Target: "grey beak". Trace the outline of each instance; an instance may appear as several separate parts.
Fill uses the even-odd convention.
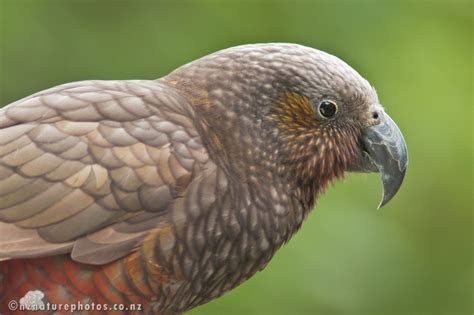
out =
[[[367,170],[376,168],[381,174],[381,178],[383,183],[383,196],[378,208],[381,208],[393,198],[399,189],[403,181],[408,163],[408,156],[406,144],[402,134],[398,127],[395,123],[387,114],[383,113],[379,124],[365,129],[362,136],[362,141],[368,154],[363,158],[371,161],[371,166],[367,165]]]

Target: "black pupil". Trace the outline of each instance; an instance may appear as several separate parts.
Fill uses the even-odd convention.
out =
[[[329,118],[335,115],[337,108],[336,110],[336,106],[334,103],[327,101],[323,101],[320,105],[319,110],[322,116]]]

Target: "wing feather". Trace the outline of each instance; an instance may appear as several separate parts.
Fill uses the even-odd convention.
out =
[[[193,123],[193,110],[186,100],[170,87],[158,81],[84,81],[64,85],[41,92],[0,109],[0,259],[34,257],[69,251],[74,260],[94,264],[104,264],[128,254],[151,228],[156,227],[167,213],[176,198],[202,170],[209,160]]]

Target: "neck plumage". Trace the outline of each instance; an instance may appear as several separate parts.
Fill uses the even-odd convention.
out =
[[[165,78],[166,82],[181,91],[194,107],[197,114],[197,124],[211,158],[238,182],[250,185],[280,185],[279,194],[288,194],[289,198],[297,200],[300,205],[287,205],[291,208],[301,208],[297,217],[305,217],[310,210],[314,208],[317,197],[333,181],[343,175],[349,163],[357,154],[358,136],[355,128],[344,126],[337,128],[316,122],[310,101],[302,95],[292,92],[284,92],[273,100],[254,104],[247,104],[244,99],[250,96],[244,93],[227,98],[228,90],[215,89],[206,85],[200,85],[189,78],[175,74]],[[295,218],[294,224],[299,228],[300,220]],[[233,99],[233,103],[226,103],[226,99]],[[253,95],[251,99],[261,99]]]

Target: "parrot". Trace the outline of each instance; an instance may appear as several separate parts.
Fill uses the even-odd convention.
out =
[[[303,45],[287,43],[244,44],[221,50],[186,64],[157,80],[90,80],[63,84],[26,97],[0,109],[0,314],[31,314],[18,301],[38,300],[43,307],[37,314],[62,314],[57,305],[75,304],[69,311],[76,314],[181,314],[221,296],[265,268],[278,249],[295,234],[328,186],[349,172],[380,173],[383,189],[381,207],[391,200],[401,187],[408,164],[407,146],[400,129],[384,110],[373,86],[348,64],[331,54]]]

